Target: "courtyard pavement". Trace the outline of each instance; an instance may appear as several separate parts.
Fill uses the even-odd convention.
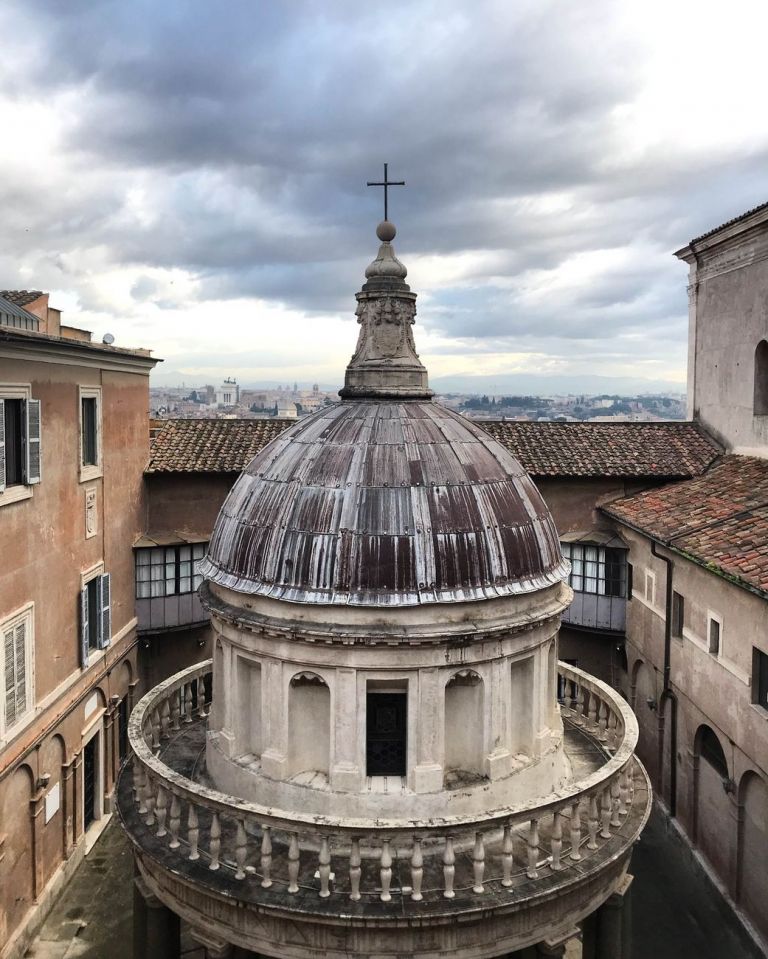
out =
[[[633,959],[765,959],[766,954],[754,946],[704,871],[658,808],[654,812],[633,857]],[[132,959],[132,856],[118,822],[113,818],[65,890],[26,955],[38,959]],[[203,959],[203,952],[183,936],[182,949],[183,959]],[[581,949],[574,943],[568,951],[568,959],[577,959]]]

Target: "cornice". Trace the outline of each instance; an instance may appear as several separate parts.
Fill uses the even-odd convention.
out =
[[[1,332],[0,337],[0,357],[4,358],[69,366],[92,367],[117,372],[124,372],[148,375],[155,365],[162,360],[151,356],[127,351],[116,352],[76,341],[27,337],[13,337]]]

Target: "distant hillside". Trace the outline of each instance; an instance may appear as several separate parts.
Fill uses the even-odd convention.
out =
[[[545,374],[481,375],[465,375],[430,377],[430,386],[439,393],[450,393],[500,395],[528,395],[541,396],[562,394],[611,395],[617,394],[623,396],[647,393],[686,393],[686,383],[633,377],[615,377],[595,375]]]

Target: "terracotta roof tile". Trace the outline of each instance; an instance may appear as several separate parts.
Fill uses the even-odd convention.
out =
[[[690,480],[654,489],[603,506],[603,512],[690,556],[699,563],[713,567],[742,584],[768,594],[768,460],[729,455],[703,475]]]
[[[191,420],[171,419],[162,421],[152,440],[148,473],[168,472],[241,472],[254,456],[270,441],[296,420],[268,419],[203,419]]]
[[[30,291],[24,290],[18,291],[8,290],[6,291],[0,291],[0,296],[20,307],[24,307],[37,299],[43,295],[42,291]]]
[[[693,422],[628,422],[624,423],[488,421],[480,423],[486,431],[509,448],[532,476],[539,477],[631,477],[686,478],[701,474],[720,453],[713,440]]]
[[[713,441],[693,423],[592,423],[502,422],[486,421],[477,423],[509,449],[533,477],[601,477],[687,478],[701,474],[720,453]],[[212,419],[208,420],[163,420],[154,436],[148,472],[240,472],[263,446],[295,421],[272,419]]]

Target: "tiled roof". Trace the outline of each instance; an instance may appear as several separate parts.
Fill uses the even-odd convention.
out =
[[[713,441],[693,423],[599,423],[495,422],[488,421],[477,423],[510,450],[533,477],[599,477],[686,478],[699,475],[721,453]],[[274,419],[212,419],[208,420],[163,420],[153,440],[148,472],[240,472],[265,444],[295,421]]]
[[[735,580],[768,595],[768,460],[730,455],[700,477],[648,491],[614,502],[602,509],[606,514],[635,528]]]
[[[6,291],[0,291],[0,296],[13,303],[18,306],[23,307],[33,302],[43,295],[42,291],[29,291],[25,290],[17,291],[10,290]]]
[[[627,422],[623,423],[494,421],[480,423],[487,432],[508,447],[533,477],[601,477],[686,478],[701,474],[720,452],[713,440],[695,424],[686,422]]]
[[[275,418],[271,419],[203,419],[187,420],[175,419],[163,420],[152,441],[149,466],[147,472],[211,472],[215,473],[240,472],[267,443],[296,421]]]
[[[709,230],[697,237],[693,238],[690,242],[691,244],[696,243],[713,235],[723,229],[751,216],[768,208],[768,202],[765,202],[723,223],[716,227]]]

